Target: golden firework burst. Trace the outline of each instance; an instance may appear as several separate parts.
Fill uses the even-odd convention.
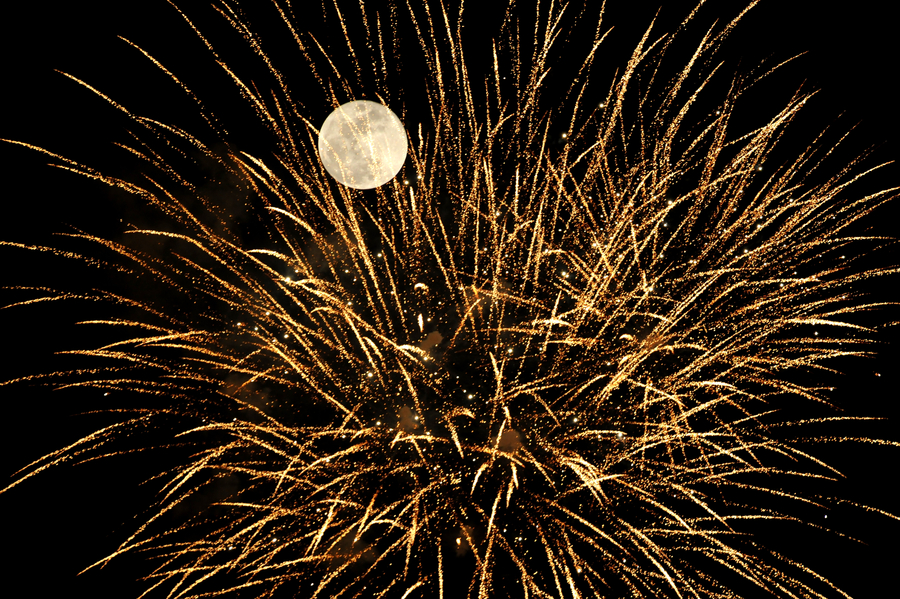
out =
[[[590,76],[605,39],[601,23],[568,90],[548,89],[548,74],[574,7],[554,4],[524,20],[511,8],[494,38],[486,70],[473,67],[462,32],[463,16],[440,3],[381,11],[334,2],[325,11],[343,31],[342,57],[324,46],[283,1],[272,3],[322,97],[307,103],[332,108],[365,94],[396,110],[408,127],[410,153],[404,175],[370,192],[342,187],[327,175],[314,148],[321,116],[299,101],[296,88],[235,5],[216,8],[265,65],[266,88],[221,57],[186,12],[179,11],[251,108],[272,144],[269,155],[244,152],[176,71],[137,48],[194,99],[207,128],[195,133],[134,113],[88,83],[68,75],[123,112],[139,132],[128,150],[147,164],[147,175],[127,179],[18,141],[53,158],[57,166],[125,190],[165,217],[165,226],[129,228],[124,242],[89,234],[73,235],[113,255],[103,264],[143,283],[129,295],[107,291],[40,294],[20,304],[84,297],[109,304],[109,316],[92,322],[120,332],[114,341],[71,352],[96,359],[99,366],[18,379],[146,398],[146,404],[121,406],[128,417],[29,465],[8,489],[55,464],[127,452],[144,433],[188,449],[179,463],[159,475],[160,491],[152,516],[96,567],[129,552],[148,556],[148,588],[174,598],[250,593],[262,597],[735,597],[762,590],[773,596],[824,597],[840,592],[809,568],[760,545],[747,523],[802,520],[796,506],[829,505],[790,481],[839,475],[807,449],[808,428],[846,418],[811,410],[808,418],[784,418],[802,404],[829,405],[828,391],[808,382],[808,373],[827,371],[835,358],[865,354],[870,332],[850,316],[879,304],[857,293],[859,279],[894,272],[841,258],[849,248],[875,246],[852,227],[893,196],[893,189],[857,198],[849,186],[865,175],[854,161],[829,179],[810,178],[824,153],[814,144],[783,165],[771,159],[783,134],[812,94],[799,93],[768,121],[751,131],[733,132],[734,107],[753,80],[736,77],[713,111],[702,110],[717,72],[706,66],[739,18],[702,36],[686,65],[662,83],[660,66],[675,37],[657,37],[651,25],[611,85],[600,87]],[[404,31],[413,31],[428,99],[420,116],[402,99],[395,49]],[[65,253],[63,249],[5,244],[42,252]],[[99,250],[71,254],[92,261]]]

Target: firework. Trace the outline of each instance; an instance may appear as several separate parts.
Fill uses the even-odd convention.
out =
[[[773,596],[824,597],[840,593],[812,569],[763,546],[751,532],[758,521],[802,521],[803,508],[832,504],[791,481],[839,476],[806,447],[817,426],[845,418],[821,415],[830,398],[808,375],[830,369],[836,358],[864,354],[871,333],[850,317],[877,304],[858,293],[859,279],[890,273],[846,260],[847,247],[878,244],[855,233],[854,224],[891,197],[893,189],[857,198],[846,188],[863,176],[854,162],[835,176],[811,179],[821,158],[814,145],[782,165],[773,160],[776,144],[810,97],[799,93],[761,127],[734,132],[734,107],[752,80],[735,79],[721,98],[708,99],[715,69],[703,70],[736,21],[701,38],[689,62],[670,82],[659,81],[659,67],[672,41],[648,31],[611,86],[592,81],[592,66],[603,49],[600,23],[581,68],[561,98],[545,99],[556,42],[573,8],[553,6],[524,20],[512,9],[498,31],[486,70],[474,68],[454,9],[426,4],[419,10],[325,9],[344,31],[342,63],[301,26],[285,2],[273,4],[322,94],[322,117],[299,100],[290,81],[237,7],[221,4],[220,16],[250,43],[270,85],[265,88],[231,65],[180,11],[256,116],[272,145],[264,155],[241,149],[175,70],[144,53],[195,101],[205,128],[196,134],[137,114],[94,89],[130,119],[138,140],[127,149],[148,165],[146,176],[125,179],[52,153],[57,165],[124,190],[164,217],[164,226],[130,228],[122,242],[88,234],[74,236],[101,248],[72,256],[105,264],[141,288],[43,295],[22,303],[84,298],[108,304],[108,316],[91,321],[118,332],[114,341],[72,352],[94,365],[40,377],[56,387],[87,387],[142,401],[120,407],[126,418],[29,465],[8,489],[57,463],[125,453],[142,437],[177,449],[180,460],[158,476],[159,494],[149,518],[97,567],[128,553],[145,557],[147,588],[172,597],[227,595],[334,597],[729,597],[763,591]],[[328,111],[364,93],[396,110],[408,127],[410,155],[402,175],[372,192],[349,189],[329,178],[316,153],[317,126]],[[400,59],[387,51],[406,29],[413,31],[429,96],[417,113],[397,82]]]

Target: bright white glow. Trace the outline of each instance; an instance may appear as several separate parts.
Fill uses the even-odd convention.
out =
[[[319,155],[327,172],[343,185],[357,189],[370,189],[378,187],[393,179],[401,169],[407,154],[407,139],[403,123],[390,109],[381,104],[365,100],[358,100],[341,105],[327,117],[319,133],[318,144]]]

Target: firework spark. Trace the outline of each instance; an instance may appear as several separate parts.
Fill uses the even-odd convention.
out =
[[[149,432],[191,452],[164,474],[154,514],[98,566],[126,553],[148,557],[147,587],[174,598],[225,595],[335,597],[732,597],[762,590],[773,596],[824,597],[840,593],[816,572],[759,544],[746,523],[802,520],[798,507],[830,505],[790,481],[840,476],[806,449],[808,428],[843,417],[783,418],[800,403],[828,406],[828,390],[803,382],[839,357],[865,354],[870,333],[849,315],[876,306],[857,292],[859,279],[892,273],[841,258],[850,246],[878,245],[854,233],[854,223],[891,198],[894,190],[854,198],[846,188],[862,176],[854,162],[833,177],[807,181],[821,160],[814,145],[780,166],[771,160],[778,141],[811,95],[799,93],[765,124],[738,136],[731,130],[734,106],[751,81],[737,78],[713,111],[703,112],[716,70],[702,71],[734,24],[706,33],[674,80],[659,84],[659,66],[673,39],[647,32],[612,85],[601,87],[589,77],[605,36],[598,22],[593,45],[563,98],[547,109],[547,73],[571,7],[555,6],[521,22],[512,9],[495,38],[487,72],[475,76],[456,12],[445,7],[344,14],[333,4],[344,34],[346,63],[337,63],[282,2],[273,3],[331,109],[362,94],[354,82],[411,122],[406,173],[371,193],[341,187],[328,176],[314,150],[320,116],[307,110],[238,9],[224,3],[217,9],[265,64],[272,88],[265,91],[224,62],[186,13],[181,13],[274,139],[271,155],[257,157],[228,144],[222,123],[197,100],[213,141],[135,113],[76,78],[127,115],[143,141],[128,148],[156,173],[128,181],[25,143],[55,158],[58,166],[124,189],[167,217],[166,227],[129,229],[127,238],[168,241],[164,253],[87,234],[74,235],[115,253],[106,263],[127,278],[139,274],[155,294],[45,294],[22,303],[82,297],[109,303],[109,317],[92,322],[124,332],[113,342],[71,353],[102,360],[101,366],[44,376],[55,387],[83,386],[148,399],[144,410],[122,406],[131,416],[29,465],[8,489],[55,464],[126,452],[113,444]],[[425,115],[402,108],[391,44],[407,26],[414,30],[429,96]],[[188,83],[140,49],[196,100]],[[211,188],[239,198],[226,211]],[[196,500],[207,492],[222,497],[209,505]],[[350,21],[366,33],[354,38]]]

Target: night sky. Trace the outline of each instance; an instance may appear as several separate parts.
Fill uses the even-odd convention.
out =
[[[110,141],[124,139],[123,121],[98,98],[52,70],[57,69],[83,78],[136,112],[190,128],[193,123],[177,88],[152,71],[142,56],[115,37],[121,34],[145,48],[192,85],[255,155],[267,152],[238,121],[247,113],[221,76],[207,77],[210,58],[165,1],[93,1],[85,2],[19,2],[4,8],[3,65],[4,111],[0,121],[0,137],[28,142],[97,165],[113,164],[128,174],[132,163],[121,162]],[[803,51],[809,52],[766,81],[740,104],[749,123],[756,108],[766,117],[785,104],[800,86],[821,90],[783,147],[802,150],[822,126],[833,124],[834,136],[860,123],[839,154],[848,157],[877,145],[873,163],[900,159],[900,125],[895,94],[897,59],[894,8],[884,1],[858,0],[831,12],[813,0],[771,0],[752,10],[720,52],[728,72],[755,66],[771,55],[784,60]],[[0,566],[8,586],[20,589],[4,596],[53,597],[62,594],[100,598],[137,596],[142,586],[131,581],[138,570],[130,560],[76,577],[77,572],[113,550],[136,526],[150,497],[139,484],[153,468],[142,456],[54,469],[0,496],[0,523],[6,556]],[[0,222],[0,239],[35,244],[54,244],[49,234],[76,228],[115,237],[121,220],[140,219],[139,208],[126,197],[76,175],[46,166],[45,156],[5,143],[1,144],[5,210]],[[22,466],[112,421],[110,416],[78,414],[112,406],[95,391],[56,392],[19,384],[0,388],[3,406],[2,473],[5,479]],[[799,533],[793,542],[808,547],[809,563],[854,597],[886,596],[883,587],[896,588],[897,538],[900,522],[862,515],[858,510],[837,509],[826,523],[869,542],[868,547],[821,534]],[[77,307],[55,309],[46,307],[0,311],[6,346],[0,379],[54,370],[56,350],[90,344],[71,323],[85,313]],[[894,343],[873,360],[853,362],[835,396],[849,414],[894,417],[893,422],[850,429],[849,433],[899,441],[897,400],[898,352]],[[823,452],[849,478],[833,488],[833,493],[900,514],[895,492],[900,448],[882,449],[845,444]],[[610,0],[606,27],[615,25],[601,67],[608,79],[622,63],[652,18],[660,0]],[[3,248],[3,285],[77,286],[86,283],[71,276],[65,260],[39,259]],[[656,32],[671,31],[693,3],[664,2]],[[892,164],[860,186],[860,193],[900,184],[900,167]],[[894,204],[869,222],[880,235],[897,235],[900,207]],[[735,2],[710,0],[699,22],[732,18]],[[202,29],[214,20],[201,2],[184,3]],[[883,302],[899,299],[885,279],[869,287]],[[493,12],[478,20],[479,2],[468,7],[474,28],[489,26]],[[870,317],[873,325],[897,319],[897,309]],[[872,258],[882,265],[899,262],[895,251]],[[240,58],[241,44],[232,42],[224,54]],[[0,305],[24,297],[3,290]],[[886,344],[898,335],[889,330],[878,335]],[[418,79],[411,72],[408,84],[415,87]]]

